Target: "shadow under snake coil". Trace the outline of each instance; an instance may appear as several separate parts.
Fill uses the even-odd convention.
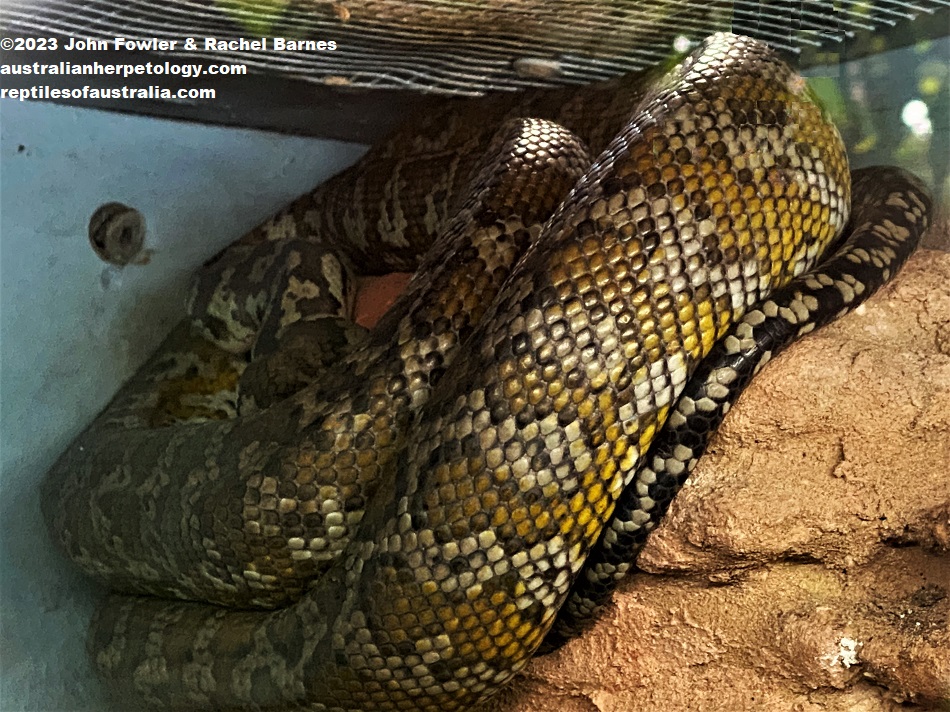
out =
[[[43,510],[55,537],[78,565],[117,591],[93,622],[89,645],[97,668],[116,698],[128,704],[187,709],[466,710],[507,682],[542,644],[574,584],[576,598],[556,632],[562,636],[603,601],[582,586],[619,571],[605,546],[624,546],[622,533],[654,525],[701,447],[665,457],[672,475],[636,474],[663,423],[682,429],[696,411],[723,410],[743,344],[766,344],[754,329],[779,319],[801,334],[859,302],[899,268],[926,222],[927,198],[911,176],[885,168],[861,181],[871,198],[856,203],[852,237],[836,258],[837,276],[809,272],[848,222],[851,183],[844,147],[797,75],[754,40],[719,33],[670,70],[593,87],[466,102],[416,122],[208,262],[198,280],[190,311],[198,330],[183,324],[58,461],[43,484]],[[354,267],[377,273],[418,265],[405,295],[370,333],[360,334],[343,320],[353,297]],[[690,395],[674,410],[690,376],[720,338],[727,364],[701,377],[710,397]],[[579,576],[592,550],[600,563]]]

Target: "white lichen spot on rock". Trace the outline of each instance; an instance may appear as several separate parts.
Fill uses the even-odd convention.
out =
[[[822,661],[826,663],[829,667],[835,667],[840,666],[846,669],[859,664],[858,649],[864,645],[852,638],[846,637],[841,637],[838,641],[837,650],[822,657]]]

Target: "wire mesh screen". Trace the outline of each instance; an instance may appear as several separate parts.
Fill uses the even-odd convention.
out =
[[[791,54],[829,46],[857,33],[883,29],[950,7],[950,0],[774,0],[714,0],[702,3],[678,0],[229,0],[156,3],[147,1],[4,0],[0,9],[0,22],[7,33],[33,36],[54,35],[111,40],[115,38],[178,40],[175,56],[222,62],[239,62],[260,73],[299,78],[330,85],[419,90],[449,94],[478,94],[490,90],[589,82],[655,64],[711,32],[728,29],[754,35]],[[267,40],[259,50],[234,43],[241,40]],[[182,47],[183,38],[194,38],[194,48]]]

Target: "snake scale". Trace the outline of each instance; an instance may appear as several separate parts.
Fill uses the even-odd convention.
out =
[[[465,710],[505,684],[539,648],[573,636],[606,597],[665,508],[743,383],[785,343],[858,304],[901,266],[926,223],[930,200],[915,178],[891,168],[857,174],[850,234],[827,264],[815,267],[849,220],[851,178],[840,137],[811,98],[803,80],[756,40],[718,33],[674,67],[593,87],[484,100],[424,117],[209,261],[200,274],[190,308],[195,324],[180,326],[52,468],[43,485],[43,510],[54,537],[81,567],[116,591],[93,622],[89,647],[99,673],[123,704],[178,709]],[[404,294],[369,334],[347,324],[359,267],[361,274],[419,267]]]

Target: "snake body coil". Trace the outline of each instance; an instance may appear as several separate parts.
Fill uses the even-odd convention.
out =
[[[434,117],[413,137],[402,134],[208,263],[191,308],[213,348],[180,329],[57,463],[45,481],[44,508],[55,536],[82,567],[119,591],[192,599],[179,602],[120,596],[102,608],[89,642],[99,671],[120,699],[186,709],[464,710],[502,686],[539,648],[625,489],[698,364],[745,313],[814,265],[848,220],[850,175],[840,137],[809,98],[802,80],[757,41],[716,34],[670,72],[630,86],[622,83],[568,101],[562,93],[457,118]],[[376,271],[409,266],[437,234],[406,294],[370,335],[352,334],[338,320],[351,298],[352,264]],[[250,393],[235,419],[229,397],[238,382]],[[559,123],[577,131],[600,156],[590,165],[584,147]],[[328,333],[328,352],[313,355],[312,337]],[[499,120],[536,116],[476,130],[489,114]],[[906,213],[920,218],[925,208],[905,198]],[[245,370],[241,353],[253,347],[255,361]],[[276,386],[267,375],[289,372]],[[232,611],[195,600],[245,608]]]
[[[901,268],[917,245],[928,224],[931,205],[929,193],[917,179],[899,168],[873,167],[852,173],[853,211],[843,244],[817,267],[800,276],[745,314],[715,346],[688,382],[666,424],[639,465],[634,480],[621,494],[604,536],[597,542],[545,641],[542,650],[550,650],[576,636],[589,626],[623,577],[631,570],[649,532],[656,526],[696,465],[720,423],[757,372],[798,338],[838,318],[866,300]]]

